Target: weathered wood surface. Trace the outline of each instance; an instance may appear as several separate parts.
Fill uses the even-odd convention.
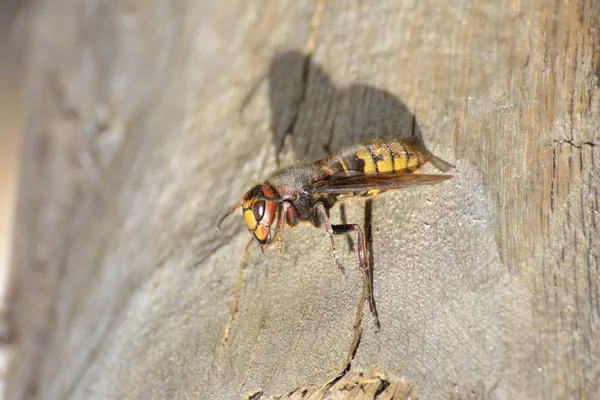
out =
[[[28,117],[15,260],[17,270],[12,309],[19,356],[9,378],[9,399],[134,398],[242,398],[363,396],[446,398],[600,398],[600,213],[600,70],[599,3],[590,1],[552,2],[389,1],[161,2],[62,0],[36,2],[29,17]],[[375,291],[382,328],[376,333],[367,310],[356,316],[361,297],[361,276],[345,239],[336,240],[349,274],[344,280],[330,257],[328,241],[310,227],[287,231],[284,261],[273,251],[264,256],[252,245],[245,267],[241,263],[248,236],[239,217],[227,222],[219,235],[214,232],[215,219],[229,206],[237,203],[254,178],[264,178],[280,162],[316,156],[377,136],[417,137],[437,156],[453,165],[454,178],[437,186],[382,195],[372,203],[372,243],[375,266]],[[346,205],[347,220],[363,222],[365,205],[357,201]]]

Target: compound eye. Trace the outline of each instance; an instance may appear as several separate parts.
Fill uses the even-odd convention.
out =
[[[263,200],[259,200],[254,203],[253,208],[253,212],[255,219],[257,222],[261,221],[264,215],[265,205],[265,201]]]

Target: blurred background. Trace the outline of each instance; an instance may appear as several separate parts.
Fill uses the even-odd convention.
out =
[[[4,398],[6,372],[8,360],[10,353],[10,333],[7,309],[9,269],[14,216],[16,208],[17,192],[24,114],[22,60],[21,50],[23,46],[23,39],[18,33],[17,24],[19,12],[25,6],[26,0],[0,0],[0,7],[0,399]]]

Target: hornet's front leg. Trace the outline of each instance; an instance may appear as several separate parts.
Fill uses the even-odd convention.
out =
[[[283,231],[284,231],[286,222],[289,222],[292,226],[297,224],[298,221],[297,214],[293,205],[290,201],[283,201],[281,204],[281,208],[279,217],[277,221],[276,228],[276,235],[278,246],[278,252],[280,257],[283,258],[284,254],[284,242]]]
[[[338,261],[335,251],[333,235],[345,234],[356,231],[358,236],[357,250],[360,268],[363,273],[365,287],[370,310],[375,320],[375,324],[378,329],[380,327],[373,291],[373,271],[368,262],[366,241],[364,232],[361,226],[357,224],[349,224],[331,225],[326,209],[322,203],[318,203],[315,207],[319,220],[326,232],[330,235],[332,252],[335,260],[339,268],[344,272],[343,266]]]

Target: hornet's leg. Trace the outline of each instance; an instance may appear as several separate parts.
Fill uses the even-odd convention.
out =
[[[340,206],[340,216],[342,224],[347,224],[347,220],[345,203],[341,203]],[[349,236],[346,236],[349,250],[350,254],[354,252],[354,243],[351,237],[348,235]]]
[[[366,242],[365,235],[361,226],[357,224],[347,224],[343,225],[333,225],[333,234],[346,234],[350,232],[356,231],[358,235],[358,251],[359,265],[363,273],[364,283],[367,295],[367,299],[370,310],[374,318],[376,328],[379,329],[380,325],[373,292],[373,272],[372,267],[368,262]]]
[[[337,256],[333,236],[335,233],[333,227],[330,222],[325,208],[322,203],[318,203],[315,207],[319,220],[321,224],[329,235],[331,242],[331,251],[335,261],[340,271],[341,271],[345,277],[346,273],[344,268]]]
[[[358,236],[358,250],[357,250],[360,268],[363,273],[364,283],[370,310],[374,318],[376,327],[378,330],[380,326],[373,291],[373,272],[371,267],[368,262],[366,241],[364,232],[360,225],[354,224],[331,225],[324,206],[320,203],[315,206],[321,223],[322,223],[325,229],[330,235],[332,242],[332,252],[333,250],[333,235],[344,234],[356,231]],[[334,258],[337,260],[334,252]]]
[[[291,207],[291,203],[287,201],[284,201],[281,206],[280,214],[277,221],[276,228],[276,235],[278,246],[278,254],[282,259],[284,255],[284,240],[283,233],[288,215],[288,211]]]

